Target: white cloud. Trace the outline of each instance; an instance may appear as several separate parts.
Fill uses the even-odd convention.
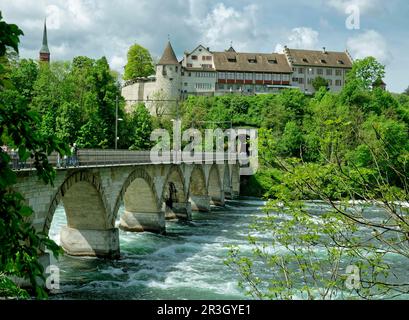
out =
[[[109,64],[111,68],[120,72],[123,72],[125,66],[127,62],[125,57],[123,56],[113,55],[109,61]]]
[[[237,10],[232,7],[228,7],[222,3],[218,3],[215,7],[203,17],[201,11],[190,9],[190,15],[186,20],[187,24],[201,34],[200,42],[201,42],[213,48],[215,47],[219,49],[224,48],[226,49],[232,41],[234,46],[237,50],[244,51],[254,49],[251,44],[256,39],[257,31],[256,14],[259,6],[253,4],[245,7],[241,11]],[[191,0],[191,8],[195,1]]]
[[[52,30],[56,30],[60,29],[61,25],[62,14],[61,10],[58,6],[54,5],[48,5],[46,8],[47,25],[48,29]]]
[[[305,27],[298,27],[293,29],[292,29],[288,36],[286,44],[288,47],[296,49],[315,49],[318,43],[319,33],[311,28]],[[275,52],[282,52],[284,48],[284,45],[280,43],[276,45]]]
[[[352,37],[347,40],[347,47],[350,52],[354,58],[359,59],[364,58],[368,56],[372,56],[382,63],[387,64],[391,62],[393,57],[390,51],[387,43],[385,39],[382,35],[377,32],[373,30],[369,30],[356,36]]]

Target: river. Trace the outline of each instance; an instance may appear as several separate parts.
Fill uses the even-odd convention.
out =
[[[167,231],[165,236],[149,233],[131,233],[120,230],[120,239],[121,259],[116,261],[79,257],[61,256],[58,262],[52,262],[60,268],[60,291],[51,298],[58,299],[243,299],[247,298],[238,287],[238,277],[224,264],[228,251],[228,245],[238,245],[244,250],[249,247],[247,242],[248,228],[254,217],[262,215],[261,208],[265,202],[257,200],[227,201],[225,208],[213,207],[210,213],[193,212],[193,220],[188,222],[168,221],[166,225]],[[60,205],[55,212],[49,236],[59,244],[59,230],[66,222],[64,208]]]
[[[50,297],[54,299],[209,299],[249,299],[238,286],[238,275],[226,266],[224,262],[228,255],[229,245],[237,245],[243,254],[249,254],[252,248],[248,242],[249,227],[255,218],[263,216],[262,208],[265,202],[254,199],[228,200],[225,207],[213,207],[210,213],[193,212],[193,220],[188,222],[167,221],[167,235],[160,235],[149,233],[132,233],[119,230],[121,259],[115,261],[83,257],[62,256],[59,260],[52,262],[60,269],[60,289]],[[59,231],[66,223],[64,208],[60,205],[56,210],[50,231],[50,237],[59,243]],[[407,261],[399,257],[392,258],[392,263],[400,275],[409,275]],[[320,210],[320,204],[312,204],[316,209]],[[124,211],[122,206],[120,213]]]

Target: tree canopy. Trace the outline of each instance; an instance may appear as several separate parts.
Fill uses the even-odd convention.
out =
[[[148,50],[138,44],[134,44],[129,48],[127,56],[128,61],[125,67],[124,80],[131,80],[140,77],[146,77],[152,75],[155,71],[153,61],[151,56]]]

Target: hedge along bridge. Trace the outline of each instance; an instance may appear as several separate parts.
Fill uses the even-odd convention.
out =
[[[211,211],[211,204],[222,206],[226,198],[238,197],[240,189],[240,168],[238,163],[226,160],[210,163],[183,163],[175,164],[171,156],[168,163],[151,163],[149,152],[125,151],[78,150],[79,167],[56,168],[56,175],[53,186],[44,184],[30,167],[30,163],[26,164],[26,168],[17,171],[17,183],[14,189],[21,193],[34,211],[32,223],[36,230],[44,232],[48,234],[55,210],[59,204],[63,204],[67,219],[67,226],[63,227],[60,233],[60,244],[68,254],[80,256],[95,256],[115,258],[119,257],[119,234],[115,224],[120,206],[124,203],[125,211],[120,218],[119,227],[127,231],[165,233],[166,229],[165,219],[183,219],[190,220],[192,211]],[[53,154],[48,159],[53,164],[57,165],[57,155]]]

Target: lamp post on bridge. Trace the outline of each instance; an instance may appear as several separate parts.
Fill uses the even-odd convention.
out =
[[[118,121],[123,121],[123,119],[122,118],[118,118],[118,96],[116,96],[116,111],[115,128],[115,150],[117,150],[117,143],[119,139],[118,134]]]

